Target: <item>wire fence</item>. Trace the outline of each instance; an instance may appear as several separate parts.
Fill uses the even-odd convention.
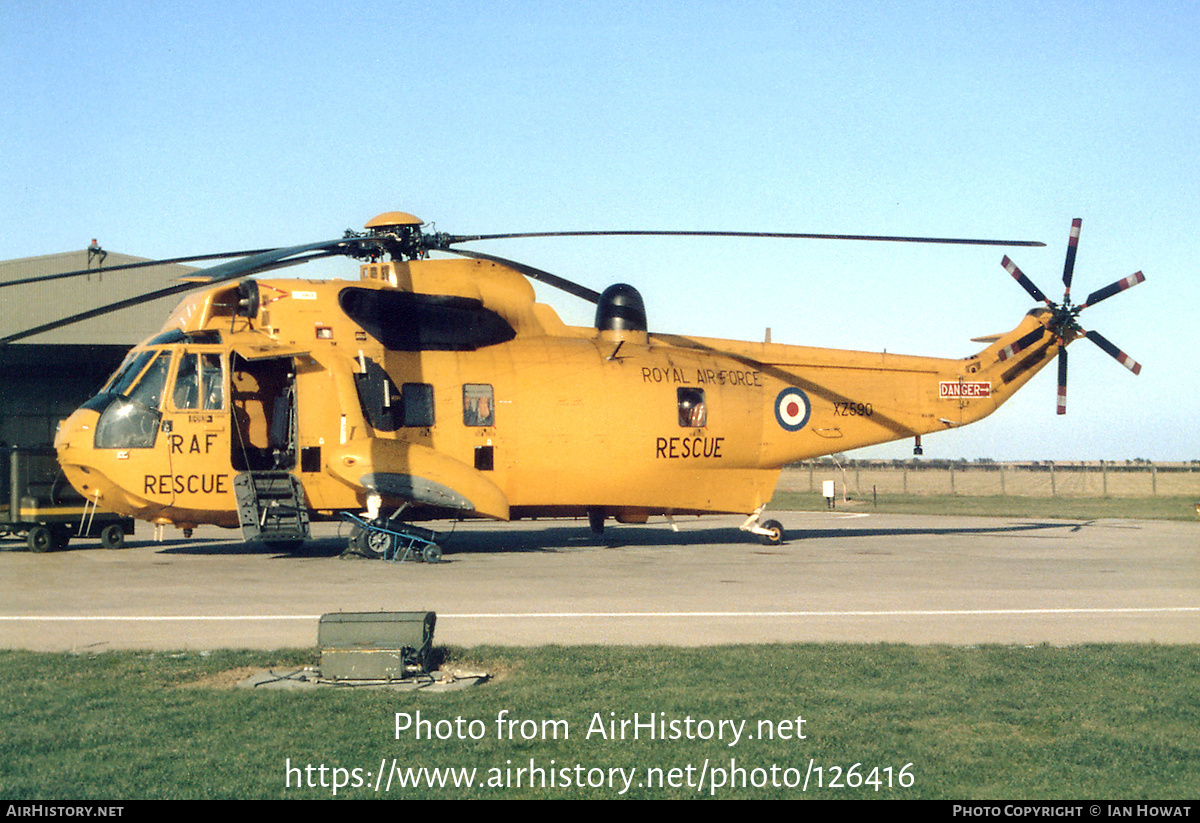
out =
[[[861,461],[838,463],[822,460],[795,464],[784,469],[778,488],[798,492],[821,492],[825,481],[834,481],[839,495],[844,489],[855,495],[864,493],[926,495],[1063,497],[1135,497],[1200,495],[1200,466],[1193,463],[1054,463],[957,463],[892,465]]]

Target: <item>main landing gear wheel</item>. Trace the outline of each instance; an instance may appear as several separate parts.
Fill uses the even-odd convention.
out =
[[[761,524],[761,528],[766,530],[767,534],[757,534],[759,542],[764,545],[780,545],[784,536],[784,531],[781,523],[775,520],[769,520]]]
[[[442,561],[442,550],[434,542],[436,532],[394,519],[387,520],[381,519],[367,520],[348,512],[343,514],[343,518],[352,524],[347,552],[373,559],[438,563]]]
[[[372,559],[386,559],[392,556],[392,551],[396,538],[390,534],[372,529],[365,529],[356,525],[353,528],[350,539],[350,545],[355,552]]]

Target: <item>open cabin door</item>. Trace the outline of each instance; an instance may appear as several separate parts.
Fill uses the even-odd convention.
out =
[[[233,434],[230,444],[230,461],[236,473],[233,483],[238,505],[239,521],[247,540],[257,538],[268,543],[292,543],[309,537],[309,522],[302,482],[293,472],[297,464],[296,387],[294,357],[297,352],[280,349],[233,351],[230,356],[230,378]]]

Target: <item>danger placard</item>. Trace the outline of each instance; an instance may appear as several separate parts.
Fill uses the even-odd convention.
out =
[[[957,382],[945,381],[939,383],[939,398],[960,398],[989,397],[991,393],[991,383],[978,381],[966,382]]]

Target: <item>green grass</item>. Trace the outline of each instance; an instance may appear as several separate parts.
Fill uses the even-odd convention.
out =
[[[1055,518],[1088,520],[1097,519],[1158,519],[1200,522],[1195,506],[1198,501],[1195,497],[1158,496],[1138,498],[1042,497],[880,494],[874,499],[870,492],[852,496],[848,504],[841,499],[839,490],[836,508],[857,511],[877,511],[881,513]],[[819,493],[778,491],[768,508],[779,511],[822,511],[826,509],[825,499]]]
[[[1200,708],[1194,698],[1200,667],[1197,647],[1124,646],[959,648],[888,645],[769,645],[703,649],[563,647],[449,650],[450,663],[482,667],[501,676],[485,686],[444,694],[329,689],[306,692],[265,692],[223,687],[221,674],[246,666],[283,668],[317,661],[316,651],[196,654],[106,653],[94,657],[0,651],[0,796],[6,799],[271,798],[332,797],[333,768],[375,773],[382,758],[412,767],[475,767],[480,783],[494,775],[512,781],[531,758],[546,770],[588,770],[633,769],[637,776],[629,797],[688,798],[708,795],[712,788],[640,786],[649,767],[676,768],[681,781],[697,778],[704,764],[729,771],[735,760],[749,783],[770,777],[771,766],[799,770],[778,775],[802,780],[812,763],[823,768],[824,787],[811,784],[805,797],[1016,799],[1091,798],[1193,798],[1200,794]],[[743,739],[735,747],[718,740],[606,740],[585,735],[593,719],[630,718],[636,712],[680,720],[745,720],[747,733],[756,736],[758,722],[803,719],[805,739]],[[617,789],[509,787],[393,789],[388,797],[617,797]],[[410,731],[395,735],[396,712],[432,721],[478,720],[482,740],[416,740]],[[570,739],[497,740],[495,718],[505,709],[514,720],[567,720]],[[800,797],[800,789],[735,786],[716,790],[718,797]],[[285,787],[285,763],[296,767],[292,783],[322,779],[315,767],[326,766],[325,787]],[[880,785],[830,786],[840,770],[842,784],[869,777],[876,766]],[[382,797],[362,787],[339,789],[338,797]]]

